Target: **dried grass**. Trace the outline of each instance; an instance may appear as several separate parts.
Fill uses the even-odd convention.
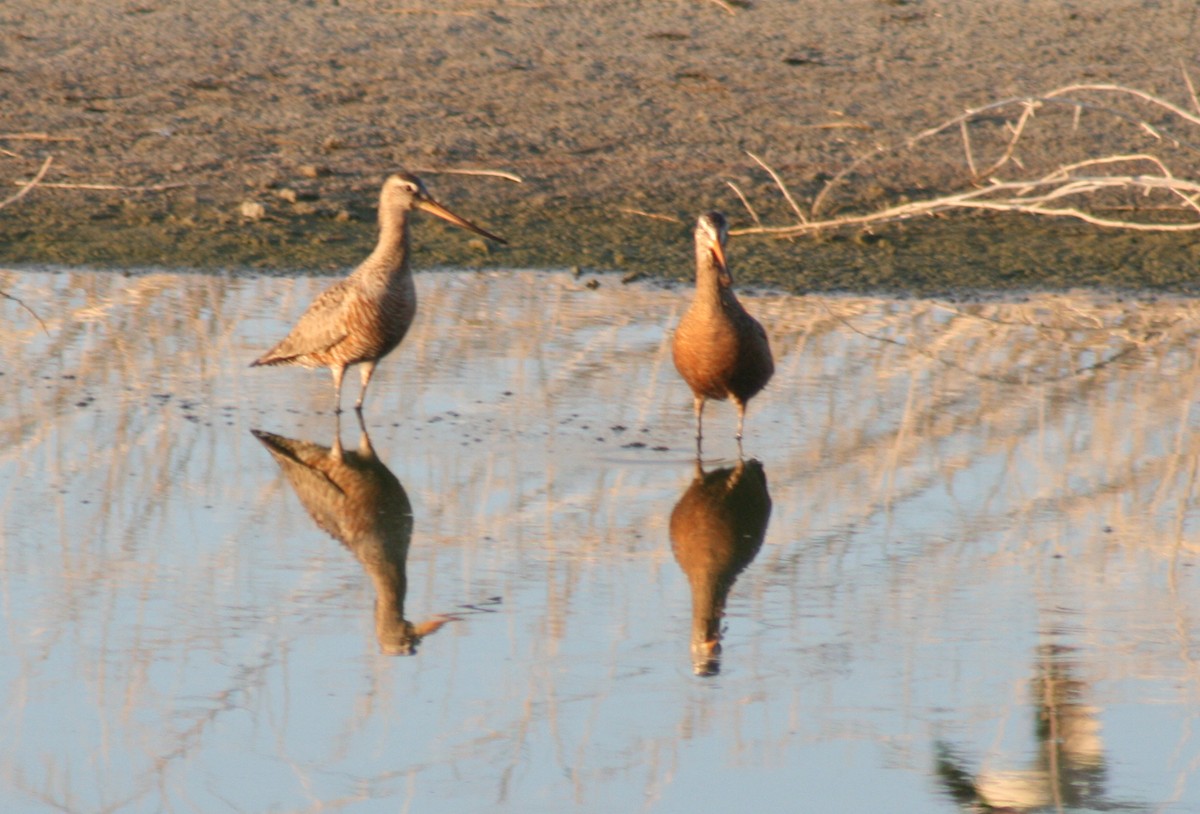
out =
[[[1072,115],[1072,127],[1078,132],[1085,112],[1133,127],[1137,133],[1150,136],[1156,143],[1197,153],[1200,149],[1149,117],[1156,116],[1182,131],[1200,126],[1200,104],[1186,70],[1183,75],[1195,113],[1144,91],[1114,84],[1072,84],[1035,96],[1005,99],[974,108],[894,144],[883,146],[853,161],[821,186],[805,211],[782,179],[759,155],[748,155],[769,174],[795,216],[794,224],[764,225],[741,191],[734,188],[757,225],[734,232],[789,237],[854,227],[863,228],[956,210],[977,210],[1072,218],[1101,227],[1160,232],[1180,232],[1200,230],[1200,182],[1176,173],[1162,154],[1136,149],[1058,163],[1050,172],[1030,173],[1019,159],[1020,148],[1028,141],[1039,112],[1066,107]],[[961,188],[868,211],[853,211],[853,200],[838,205],[837,195],[853,195],[852,179],[870,179],[872,167],[884,160],[926,149],[936,152],[933,139],[955,133],[955,153],[966,169]],[[983,156],[975,135],[986,135],[995,141],[998,116],[1002,130],[993,156]],[[846,214],[822,216],[842,206],[852,207]],[[1114,134],[1110,129],[1097,134],[1110,139]],[[1001,171],[1012,172],[1014,177],[1000,177]]]

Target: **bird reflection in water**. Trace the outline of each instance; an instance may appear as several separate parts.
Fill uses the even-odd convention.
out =
[[[1070,658],[1074,649],[1055,643],[1045,643],[1039,647],[1034,676],[1030,683],[1037,751],[1031,767],[1017,770],[987,769],[972,773],[964,761],[948,743],[936,743],[936,772],[945,791],[965,810],[1028,811],[1038,809],[1145,810],[1145,804],[1115,802],[1106,796],[1106,766],[1103,742],[1100,735],[1099,709],[1087,702],[1089,683],[1073,675],[1079,665]]]
[[[705,676],[718,674],[720,666],[721,621],[729,592],[738,576],[755,558],[764,540],[772,506],[763,465],[757,460],[741,460],[733,467],[706,472],[697,459],[696,476],[673,510],[669,528],[674,556],[689,581],[692,599],[691,654],[695,674]]]
[[[421,639],[437,630],[452,617],[438,617],[415,625],[403,617],[407,585],[406,562],[413,530],[412,504],[399,480],[377,457],[360,414],[358,421],[361,433],[357,450],[347,451],[341,445],[339,420],[332,448],[307,441],[291,439],[258,430],[251,430],[279,465],[305,509],[320,528],[345,545],[362,565],[375,588],[375,630],[381,653],[388,655],[413,655]]]

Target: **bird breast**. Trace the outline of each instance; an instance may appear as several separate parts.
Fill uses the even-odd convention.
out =
[[[676,331],[673,343],[673,354],[676,367],[685,380],[697,394],[714,399],[727,398],[727,382],[736,370],[741,353],[738,332],[727,316],[709,309],[693,309],[686,313]]]
[[[399,285],[389,285],[381,290],[357,289],[345,301],[342,317],[347,328],[347,342],[356,346],[354,356],[365,359],[381,357],[395,348],[403,339],[414,318],[417,305],[415,288],[409,276],[405,286],[402,280]]]

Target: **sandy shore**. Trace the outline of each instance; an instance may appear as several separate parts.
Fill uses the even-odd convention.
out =
[[[1123,84],[1189,105],[1181,65],[1199,75],[1200,11],[1186,2],[938,2],[879,0],[731,3],[697,0],[605,2],[343,0],[339,3],[268,0],[80,2],[9,0],[0,9],[0,176],[27,179],[52,155],[47,182],[171,188],[147,192],[40,189],[0,213],[0,261],[256,268],[290,270],[339,268],[357,260],[371,241],[376,191],[386,173],[401,166],[423,173],[434,195],[513,242],[497,251],[422,223],[422,265],[571,266],[688,276],[690,221],[705,208],[724,208],[743,226],[752,222],[727,182],[735,182],[767,223],[791,222],[789,206],[747,150],[769,162],[803,204],[851,160],[978,105],[1078,82]],[[867,288],[926,292],[971,287],[1105,284],[1189,289],[1198,252],[1191,237],[1148,236],[1008,216],[986,219],[922,220],[876,232],[783,242],[745,236],[731,250],[741,276],[794,289]],[[902,154],[847,189],[836,205],[852,210],[961,183],[965,171],[957,144]],[[1087,115],[1079,128],[1064,114],[1022,145],[1021,160],[1032,169],[1091,154],[1145,149],[1150,137]],[[467,169],[503,170],[524,182],[442,173]],[[246,201],[263,204],[265,218],[242,217]],[[1177,159],[1193,169],[1197,156],[1184,150]]]

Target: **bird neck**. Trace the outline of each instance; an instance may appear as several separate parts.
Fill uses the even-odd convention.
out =
[[[697,300],[713,305],[718,304],[725,294],[730,291],[728,286],[721,284],[720,273],[717,263],[708,250],[697,247],[697,263],[696,288]]]
[[[367,273],[387,276],[408,271],[409,239],[407,224],[407,212],[403,211],[398,212],[381,209],[379,218],[380,232],[376,246],[367,260],[362,266],[362,270]]]

